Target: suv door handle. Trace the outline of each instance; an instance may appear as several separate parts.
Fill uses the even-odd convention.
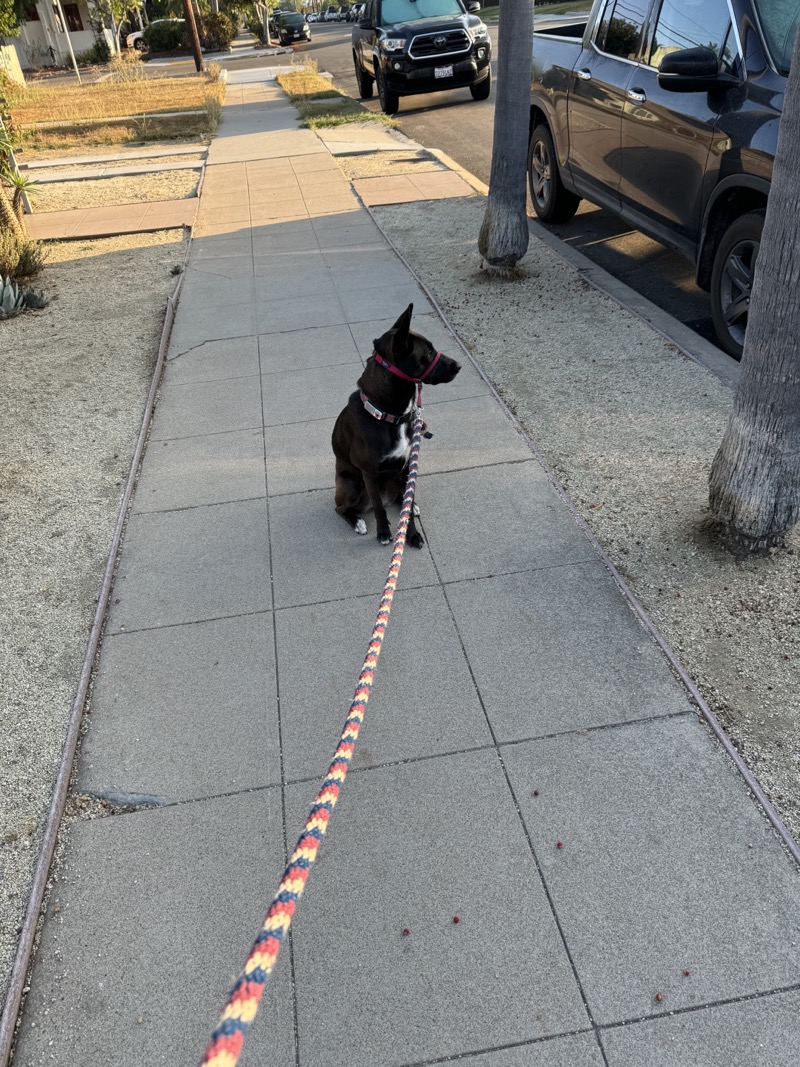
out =
[[[643,103],[647,100],[646,94],[642,89],[627,89],[626,94],[627,98],[636,103]]]
[[[592,76],[591,71],[587,68],[583,68],[576,71],[577,77],[585,81],[591,80]]]

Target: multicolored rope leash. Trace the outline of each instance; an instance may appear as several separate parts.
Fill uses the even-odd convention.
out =
[[[347,773],[365,713],[398,579],[415,494],[420,443],[423,427],[420,407],[416,411],[409,461],[409,474],[393,549],[392,559],[367,653],[343,730],[334,757],[283,875],[281,882],[240,976],[234,986],[201,1062],[201,1067],[236,1067],[246,1034],[256,1015],[266,982],[272,972],[285,936],[315,860]]]

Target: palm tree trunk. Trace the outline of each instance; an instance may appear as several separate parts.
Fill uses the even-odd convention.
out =
[[[28,239],[24,225],[20,220],[14,208],[12,199],[9,195],[7,189],[0,180],[0,229],[8,229],[21,244]]]
[[[728,427],[711,469],[709,501],[712,513],[733,542],[755,552],[781,543],[785,535],[800,520],[800,300],[800,183],[796,180],[800,169],[800,38],[798,34],[787,85],[772,182],[754,280],[740,378]]]
[[[500,7],[498,44],[499,58],[490,182],[486,211],[479,235],[478,247],[486,269],[493,274],[508,276],[527,250],[529,237],[526,204],[527,153],[529,133],[530,90],[533,20],[533,0],[503,0]]]

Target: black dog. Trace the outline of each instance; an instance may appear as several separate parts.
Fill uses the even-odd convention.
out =
[[[384,504],[402,500],[405,490],[418,384],[422,382],[433,385],[452,381],[461,368],[458,362],[437,352],[427,339],[409,329],[414,304],[410,304],[391,329],[374,341],[374,352],[358,382],[359,390],[351,394],[347,405],[339,415],[332,434],[332,444],[336,459],[335,509],[359,535],[368,532],[362,514],[372,507],[377,521],[377,537],[381,544],[391,543],[392,535]],[[412,513],[407,532],[407,543],[420,549],[424,542],[416,527]]]

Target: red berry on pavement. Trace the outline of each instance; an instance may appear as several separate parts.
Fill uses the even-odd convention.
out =
[[[683,974],[686,977],[690,976],[690,972],[691,973],[688,969],[684,969]]]
[[[410,930],[408,928],[404,928],[402,932],[403,936],[407,936],[410,934]]]
[[[663,995],[659,992],[655,994],[655,1001],[660,1003],[664,1000]]]
[[[556,847],[559,849],[563,848],[563,842],[561,841],[557,841],[556,843]]]
[[[453,921],[454,924],[458,924],[460,921],[459,917],[458,916],[454,916],[452,921]]]

